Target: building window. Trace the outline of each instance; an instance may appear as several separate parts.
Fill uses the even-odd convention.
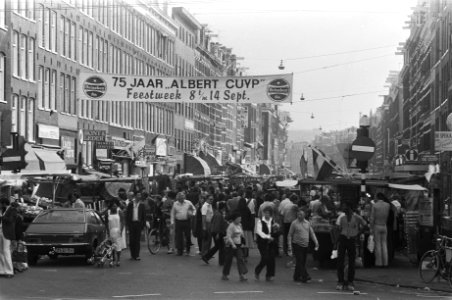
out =
[[[27,76],[26,76],[29,80],[33,81],[35,80],[34,73],[35,58],[34,54],[35,40],[34,38],[29,38],[28,41],[28,54],[26,62],[27,66],[26,65],[27,71]]]
[[[71,83],[70,86],[70,103],[69,101],[70,107],[70,112],[71,114],[76,115],[77,111],[76,100],[76,94],[75,90],[76,86],[76,77],[72,77]]]
[[[49,91],[50,99],[50,106],[49,108],[53,110],[56,110],[56,103],[57,85],[57,74],[56,70],[52,70],[52,74],[50,88],[50,93]]]
[[[19,76],[19,37],[20,39],[19,34],[17,31],[13,31],[12,46],[12,62],[11,60],[12,67],[12,75],[15,76]]]
[[[15,94],[12,95],[11,110],[11,132],[16,133],[18,132],[18,126],[17,122],[18,116],[18,112],[19,96]]]
[[[0,53],[0,102],[5,102],[5,55],[2,53]]]
[[[4,0],[0,0],[0,27],[6,27],[6,21],[5,23],[6,17],[6,1]]]
[[[50,11],[50,34],[49,32],[50,37],[50,41],[49,50],[56,52],[57,50],[57,15],[55,11]]]
[[[20,36],[20,40],[19,57],[19,72],[18,76],[20,76],[22,78],[26,78],[27,76],[26,77],[27,63],[26,65],[27,57],[27,45],[26,47],[27,41],[27,36],[23,34]]]
[[[37,93],[37,97],[38,107],[41,109],[45,108],[44,107],[44,94],[43,96],[44,88],[44,68],[41,66],[39,66],[38,71],[38,81],[37,88],[38,92]]]
[[[50,106],[50,76],[51,76],[49,67],[48,69],[47,67],[45,70],[44,82],[43,93],[44,103],[43,107],[44,109],[48,109]]]
[[[26,116],[27,116],[26,112],[26,108],[27,98],[23,96],[22,96],[20,100],[19,115],[19,135],[23,136],[24,138],[26,135]]]
[[[35,125],[34,118],[34,110],[35,102],[33,98],[29,98],[28,100],[27,113],[27,137],[28,141],[34,141],[34,123]]]

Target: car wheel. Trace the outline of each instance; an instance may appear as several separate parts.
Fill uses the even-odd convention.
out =
[[[36,265],[39,258],[39,256],[37,255],[33,255],[35,254],[28,253],[28,258],[27,256],[28,264],[31,265]]]

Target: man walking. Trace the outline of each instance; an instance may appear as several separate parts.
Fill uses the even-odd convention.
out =
[[[206,200],[202,206],[201,210],[202,220],[202,244],[201,255],[205,255],[210,248],[212,239],[211,228],[211,222],[214,214],[212,206],[213,200],[213,195],[208,195]]]
[[[142,229],[145,227],[146,215],[145,207],[142,199],[141,193],[136,192],[132,201],[128,204],[127,211],[127,216],[126,220],[129,231],[129,246],[132,260],[140,260],[139,253],[140,255],[140,241]]]
[[[191,240],[190,225],[190,221],[192,217],[195,213],[195,208],[193,204],[188,200],[186,200],[185,192],[179,192],[176,196],[176,201],[173,206],[171,210],[171,226],[174,226],[175,230],[175,238],[177,253],[178,257],[183,254],[184,244],[184,237],[185,241],[186,255],[188,256],[190,252]]]
[[[302,209],[297,212],[297,219],[292,222],[290,226],[287,238],[288,242],[289,252],[292,252],[295,258],[296,263],[293,278],[294,282],[301,282],[305,283],[312,278],[307,274],[306,266],[306,260],[308,251],[309,241],[311,238],[315,245],[315,252],[320,247],[313,229],[310,224],[305,218],[305,213]]]
[[[367,222],[360,216],[352,211],[352,203],[344,202],[344,210],[345,214],[340,215],[335,223],[339,228],[340,235],[338,241],[338,251],[337,270],[338,282],[336,288],[338,290],[345,290],[354,291],[354,285],[353,283],[355,275],[356,240],[359,233],[360,227],[365,226]],[[346,251],[348,255],[348,275],[347,280],[344,280],[344,267],[345,255]]]

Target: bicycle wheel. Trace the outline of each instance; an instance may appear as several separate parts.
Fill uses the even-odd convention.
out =
[[[152,229],[148,234],[147,241],[147,245],[150,252],[150,253],[155,255],[156,254],[159,252],[161,246],[159,234],[158,230],[154,229]]]
[[[431,250],[427,252],[426,252],[422,257],[419,264],[419,272],[420,276],[423,281],[423,282],[428,283],[430,282],[438,275],[440,264],[438,256],[436,250]]]

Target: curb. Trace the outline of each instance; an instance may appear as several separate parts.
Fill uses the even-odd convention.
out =
[[[429,291],[437,291],[442,292],[451,293],[452,290],[450,289],[437,288],[433,287],[433,288],[425,286],[425,287],[413,285],[403,284],[397,284],[380,281],[374,281],[372,280],[355,278],[355,281],[370,283],[378,284],[383,285],[390,286],[398,288],[405,288],[416,289],[425,290],[425,288],[428,288]]]

